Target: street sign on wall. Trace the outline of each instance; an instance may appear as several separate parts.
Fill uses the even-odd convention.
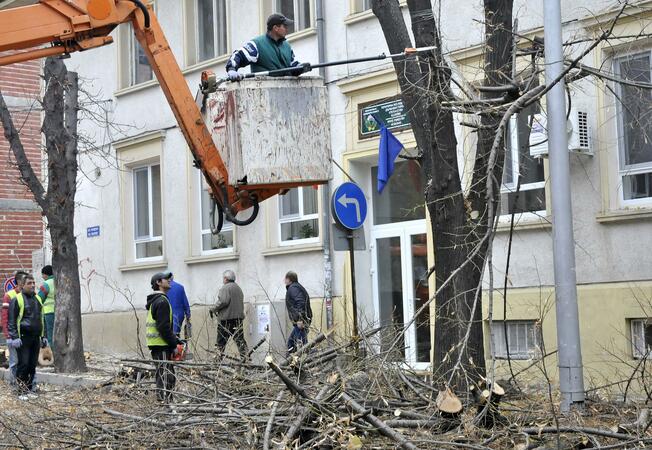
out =
[[[366,199],[362,190],[359,186],[351,182],[345,182],[336,188],[332,195],[331,202],[334,217],[337,223],[348,229],[353,230],[360,228],[363,224],[367,214],[367,204]]]

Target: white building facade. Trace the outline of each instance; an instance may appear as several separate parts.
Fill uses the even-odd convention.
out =
[[[258,220],[246,227],[225,226],[219,237],[210,235],[208,194],[164,97],[127,24],[113,33],[117,44],[72,56],[67,65],[87,81],[86,89],[108,100],[106,117],[113,127],[84,124],[83,129],[102,152],[86,155],[78,193],[77,227],[87,343],[92,349],[125,352],[134,348],[133,310],[143,311],[151,273],[168,268],[184,286],[196,311],[215,301],[224,269],[235,270],[248,302],[260,304],[284,298],[283,275],[294,269],[313,299],[317,328],[326,328],[324,297],[328,255],[332,263],[333,325],[343,334],[350,333],[350,273],[347,252],[324,251],[324,239],[330,228],[324,218],[323,188],[305,187],[263,202]],[[650,112],[637,90],[588,78],[571,88],[572,98],[586,123],[592,156],[571,154],[571,164],[580,316],[587,376],[620,371],[645,353],[652,314],[652,146],[645,138],[652,125],[639,119]],[[382,195],[376,191],[378,135],[366,127],[364,111],[380,106],[387,113],[400,106],[395,72],[385,61],[329,67],[324,74],[329,96],[331,144],[334,163],[330,190],[350,177],[364,189],[370,209],[364,229],[366,249],[355,254],[358,313],[361,328],[379,323],[401,325],[432,295],[432,280],[425,280],[432,244],[423,199],[424,180],[415,161],[402,161]],[[507,323],[511,359],[528,361],[555,349],[555,332],[549,175],[547,160],[511,147],[504,182],[503,210],[505,217],[494,245],[494,273],[501,281],[505,271],[510,211],[518,209],[509,273]],[[231,51],[265,30],[265,18],[275,10],[295,19],[295,28],[288,38],[299,61],[317,62],[319,56],[315,0],[157,0],[154,7],[192,91],[198,85],[201,72],[209,68],[221,76]],[[333,61],[388,52],[381,30],[367,0],[324,0],[325,58]],[[613,33],[628,37],[600,44],[581,61],[620,77],[650,82],[652,70],[651,43],[633,37],[650,27],[650,2],[641,2],[620,19]],[[458,75],[475,80],[482,64],[482,1],[441,1],[441,25],[446,54]],[[614,16],[615,0],[564,2],[565,39],[594,38]],[[423,317],[406,334],[404,359],[416,368],[428,368],[431,356],[432,317]],[[542,1],[517,1],[513,11],[525,40],[542,35]],[[473,129],[459,126],[460,163],[466,181],[474,145]],[[395,133],[410,152],[416,147],[413,134],[398,114]],[[507,355],[502,322],[492,329],[495,357]],[[636,111],[623,110],[615,98],[624,96]],[[502,298],[494,307],[494,320],[503,319]],[[520,175],[522,192],[516,205],[513,191]],[[200,329],[213,327],[203,316]],[[408,8],[401,2],[408,25]]]

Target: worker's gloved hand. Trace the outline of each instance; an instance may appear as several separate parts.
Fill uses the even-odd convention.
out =
[[[49,346],[49,343],[47,338],[46,337],[42,337],[41,340],[41,348],[45,348]]]
[[[22,339],[18,338],[18,339],[11,340],[11,347],[17,349],[21,347],[22,347]],[[9,343],[8,344],[9,346]]]
[[[293,70],[289,73],[293,76],[299,76],[304,73],[309,71],[312,70],[311,65],[308,63],[303,63],[298,66]]]
[[[229,70],[227,73],[229,80],[233,82],[242,80],[243,79],[243,75],[234,70]]]

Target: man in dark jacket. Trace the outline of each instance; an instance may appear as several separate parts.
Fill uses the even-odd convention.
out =
[[[309,296],[305,288],[299,283],[297,274],[292,271],[288,271],[285,277],[286,293],[285,301],[289,317],[293,324],[293,329],[287,343],[288,349],[288,353],[292,353],[296,351],[298,347],[307,343],[308,329],[312,319],[312,313]]]
[[[210,311],[211,316],[218,315],[219,321],[217,331],[217,341],[216,345],[219,352],[219,358],[223,357],[224,351],[229,339],[233,338],[238,347],[240,355],[243,360],[247,358],[248,350],[246,342],[244,338],[243,324],[244,314],[244,297],[243,292],[239,286],[235,281],[236,277],[232,270],[228,270],[223,273],[223,284],[218,294],[218,300],[216,304]]]
[[[47,346],[47,340],[44,336],[44,324],[42,304],[35,294],[35,281],[32,275],[25,275],[24,280],[24,285],[21,293],[11,300],[9,307],[8,328],[12,346],[17,349],[18,364],[16,370],[16,381],[20,400],[26,400],[36,394],[31,394],[40,348]]]
[[[267,20],[267,33],[250,40],[242,47],[234,52],[227,62],[226,67],[228,78],[232,81],[242,80],[242,76],[236,70],[251,64],[251,73],[295,67],[298,68],[286,74],[298,76],[305,71],[309,71],[309,65],[305,64],[301,66],[295,58],[294,53],[286,38],[289,31],[288,29],[294,22],[281,14],[276,13],[269,16]]]
[[[172,309],[166,294],[170,287],[168,274],[160,272],[151,277],[151,287],[154,292],[147,297],[146,308],[148,312],[146,324],[146,337],[148,348],[150,349],[152,358],[157,361],[155,374],[157,389],[157,396],[159,400],[168,403],[172,400],[172,394],[176,381],[174,366],[168,363],[177,352],[177,345],[182,343],[173,332],[173,322]]]

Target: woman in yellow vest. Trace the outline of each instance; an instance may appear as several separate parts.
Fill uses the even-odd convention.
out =
[[[45,333],[49,343],[52,347],[54,341],[53,340],[55,315],[55,303],[56,291],[55,282],[53,274],[53,270],[51,265],[45,265],[41,272],[44,282],[41,286],[37,295],[40,299],[43,305],[43,311],[45,326],[46,328]]]

